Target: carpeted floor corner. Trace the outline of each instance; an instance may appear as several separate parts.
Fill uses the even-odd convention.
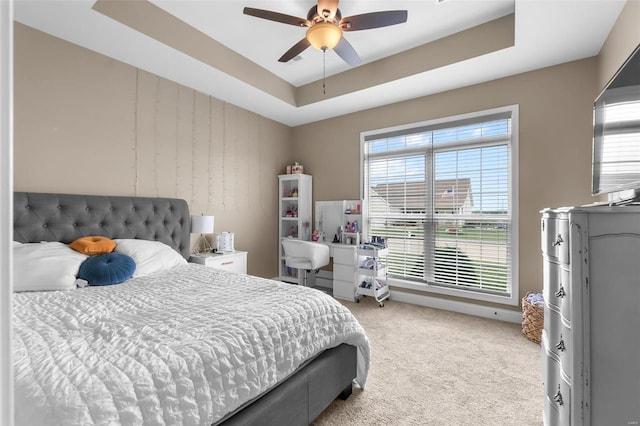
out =
[[[347,401],[335,400],[313,424],[317,426],[332,425],[440,425],[534,426],[542,424],[542,381],[540,363],[540,346],[522,337],[520,325],[386,300],[384,308],[380,308],[371,298],[366,298],[359,303],[342,302],[353,312],[367,332],[372,350],[371,368],[365,390],[356,389]]]

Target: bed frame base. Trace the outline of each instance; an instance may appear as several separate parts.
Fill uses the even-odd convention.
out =
[[[348,399],[351,396],[352,392],[352,386],[350,383],[338,396],[338,398],[343,401]]]
[[[337,347],[324,352],[288,379],[250,404],[218,424],[226,426],[237,425],[278,425],[287,426],[308,425],[324,411],[334,399],[339,398],[345,400],[352,394],[352,381],[356,374],[356,347],[343,344]]]

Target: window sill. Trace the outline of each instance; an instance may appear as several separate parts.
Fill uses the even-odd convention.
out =
[[[517,286],[514,286],[515,290],[511,296],[505,296],[475,292],[466,290],[451,288],[437,286],[424,283],[420,283],[404,280],[397,278],[389,278],[388,282],[391,287],[401,288],[428,293],[440,294],[457,297],[464,299],[476,300],[506,305],[517,306],[519,303],[519,297],[517,293]]]

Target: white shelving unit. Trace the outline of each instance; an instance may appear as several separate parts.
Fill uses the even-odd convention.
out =
[[[390,297],[390,292],[387,280],[387,270],[386,257],[389,249],[367,249],[360,247],[358,249],[358,270],[355,294],[356,302],[359,302],[360,298],[364,296],[374,297],[381,307],[385,306],[383,301]]]
[[[359,200],[344,200],[343,205],[342,226],[344,230],[342,234],[341,241],[342,244],[354,245],[358,246],[361,242],[362,218],[363,218],[362,211],[362,207],[363,203]]]
[[[307,241],[311,239],[312,216],[312,176],[303,174],[287,174],[278,176],[279,182],[278,188],[279,206],[278,233],[279,237],[278,252],[278,274],[281,281],[298,284],[302,284],[303,274],[296,269],[289,268],[285,265],[283,248],[280,241],[284,238],[295,238]]]

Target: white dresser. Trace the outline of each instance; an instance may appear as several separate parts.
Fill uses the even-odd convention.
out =
[[[544,328],[542,336],[542,367],[544,383],[544,425],[556,425],[627,426],[640,424],[640,206],[587,206],[574,208],[546,209],[542,211],[542,249],[544,261],[544,293],[545,299]]]

